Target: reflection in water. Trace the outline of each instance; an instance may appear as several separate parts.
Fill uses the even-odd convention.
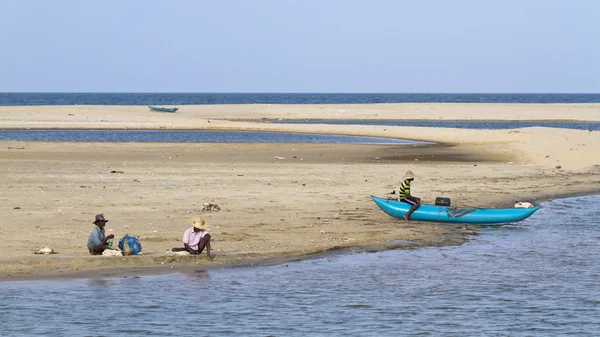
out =
[[[207,281],[210,279],[210,274],[208,271],[204,270],[198,270],[196,271],[185,271],[180,273],[180,276],[184,279],[188,280]]]
[[[94,287],[104,288],[108,288],[112,285],[116,284],[118,280],[113,279],[109,279],[99,278],[97,279],[89,279],[87,283],[88,283],[89,286]]]

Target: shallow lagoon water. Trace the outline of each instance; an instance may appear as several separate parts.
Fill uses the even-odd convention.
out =
[[[246,131],[174,130],[0,130],[0,140],[31,141],[95,142],[158,142],[207,143],[322,143],[345,144],[428,144],[423,142],[391,138],[322,134],[274,132]]]
[[[600,122],[560,122],[538,121],[486,121],[478,120],[474,121],[454,120],[342,120],[338,119],[330,120],[304,120],[300,119],[296,120],[288,120],[282,119],[280,120],[267,120],[271,123],[284,124],[325,124],[348,125],[369,125],[392,126],[426,127],[445,128],[476,129],[487,129],[491,130],[508,129],[514,129],[532,127],[546,127],[596,131],[600,131]]]
[[[600,195],[557,200],[547,203],[531,217],[515,225],[484,229],[467,243],[457,247],[428,248],[342,255],[272,266],[196,272],[134,278],[7,282],[0,283],[0,331],[7,336],[29,336],[39,334],[46,336],[84,335],[89,336],[180,336],[189,334],[219,336],[322,336],[327,335],[368,336],[594,336],[600,332],[600,262]]]

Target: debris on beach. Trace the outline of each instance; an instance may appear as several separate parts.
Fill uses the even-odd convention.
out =
[[[123,256],[123,254],[121,251],[114,249],[107,249],[103,251],[102,256],[111,256],[109,257],[116,256]]]
[[[55,250],[49,247],[45,247],[36,252],[33,253],[37,254],[49,255],[52,254],[57,254]]]
[[[183,256],[190,255],[190,253],[186,251],[180,251],[174,252],[171,250],[167,250],[165,254],[165,255],[170,256]]]
[[[275,156],[275,159],[281,160],[285,159],[285,157],[277,156]]]
[[[325,221],[337,219],[339,219],[339,213],[337,213],[333,215],[325,215],[317,217],[318,220]]]
[[[213,210],[217,211],[221,210],[220,206],[218,204],[212,203],[203,203],[203,206],[202,211],[213,211]]]
[[[22,208],[20,207],[16,206],[18,207],[13,207],[13,209],[18,210]]]
[[[416,242],[411,240],[397,239],[386,239],[384,240],[390,243],[399,244],[416,244]]]
[[[8,149],[11,150],[23,150],[26,148],[24,147],[13,147],[9,146]]]
[[[519,202],[519,201],[515,203],[514,207],[517,208],[530,208],[535,207],[529,202]]]
[[[121,174],[125,173],[123,171],[113,170],[109,172],[112,174]]]

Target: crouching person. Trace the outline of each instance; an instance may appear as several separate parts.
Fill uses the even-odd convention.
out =
[[[210,241],[211,236],[208,232],[208,224],[206,220],[199,217],[192,217],[189,221],[192,226],[185,231],[183,236],[183,240],[184,248],[173,248],[172,251],[175,252],[186,251],[192,254],[201,254],[206,247],[207,257],[212,260]]]
[[[91,255],[101,255],[106,249],[110,249],[110,243],[114,236],[112,233],[105,237],[105,232],[104,227],[108,221],[104,218],[103,214],[99,214],[95,216],[94,227],[89,236],[87,246]]]

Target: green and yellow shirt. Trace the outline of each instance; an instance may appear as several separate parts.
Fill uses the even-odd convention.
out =
[[[411,181],[409,180],[405,180],[400,184],[399,193],[399,198],[406,198],[407,195],[410,195],[410,185]]]

